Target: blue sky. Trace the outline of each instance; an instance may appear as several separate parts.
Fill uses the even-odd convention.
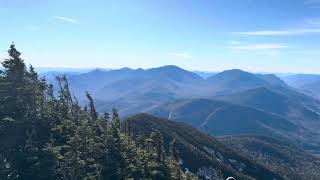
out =
[[[153,0],[39,0],[22,1],[18,0],[0,0],[0,55],[3,59],[11,42],[15,42],[18,49],[22,51],[25,61],[37,67],[118,68],[125,66],[135,68],[146,68],[172,64],[191,70],[217,71],[234,68],[238,68],[251,71],[320,73],[320,0],[192,0],[163,0],[159,1]]]

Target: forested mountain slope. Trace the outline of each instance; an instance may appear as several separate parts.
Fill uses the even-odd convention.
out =
[[[293,100],[284,95],[279,94],[267,88],[256,88],[258,89],[253,89],[221,97],[219,99],[233,103],[248,106],[259,109],[266,112],[272,113],[293,121],[298,121],[302,124],[306,123],[306,127],[308,122],[312,122],[320,124],[320,115],[307,107],[303,106],[303,104]]]
[[[285,141],[264,136],[228,136],[226,137],[219,138],[224,144],[231,148],[236,149],[240,153],[251,159],[253,159],[258,163],[271,170],[277,172],[286,177],[286,179],[317,179],[320,175],[320,161],[319,157],[311,155],[300,148]]]
[[[239,155],[233,150],[225,146],[214,138],[184,123],[180,123],[158,118],[147,114],[141,114],[128,118],[126,121],[127,127],[130,127],[132,135],[138,139],[143,139],[149,135],[154,130],[161,132],[165,146],[165,149],[169,150],[169,143],[174,139],[176,139],[178,152],[180,154],[182,166],[196,173],[201,169],[211,169],[213,168],[216,173],[224,176],[224,178],[230,176],[230,174],[238,179],[250,179],[249,177],[257,179],[282,179],[280,175],[273,173],[252,161],[249,160],[244,157]]]

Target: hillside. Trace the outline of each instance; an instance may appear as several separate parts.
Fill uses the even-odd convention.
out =
[[[281,138],[289,138],[298,141],[306,141],[315,136],[316,134],[279,116],[256,109],[220,101],[205,99],[185,99],[166,104],[153,109],[149,113],[159,117],[167,118],[174,121],[184,122],[193,126],[194,127],[205,130],[208,133],[214,135],[243,135],[247,134],[256,135],[264,135],[273,136]]]
[[[320,100],[320,77],[319,79],[313,82],[307,83],[300,87],[300,90],[305,93],[307,94],[311,94],[309,95],[312,96]]]
[[[275,86],[277,87],[272,86],[274,87],[269,87],[267,88],[281,95],[286,97],[292,101],[293,101],[315,112],[320,113],[320,101],[309,95],[304,93],[299,92],[298,90],[290,87],[286,88],[286,87]]]
[[[275,75],[273,74],[256,74],[256,76],[262,79],[270,84],[274,86],[279,86],[286,87],[288,86],[285,82]]]
[[[224,144],[233,149],[237,149],[238,152],[242,154],[269,169],[273,171],[283,175],[288,179],[317,179],[320,175],[320,159],[314,156],[313,156],[294,145],[290,144],[286,141],[281,141],[281,140],[263,136],[230,136],[226,137],[219,138]]]
[[[167,149],[170,141],[175,138],[177,141],[178,150],[182,160],[182,166],[189,169],[194,172],[197,172],[199,168],[208,167],[213,167],[217,171],[222,173],[225,178],[232,175],[240,179],[249,179],[245,176],[249,176],[256,179],[270,179],[274,178],[279,179],[283,179],[278,175],[271,172],[259,165],[239,155],[232,150],[228,148],[214,138],[191,127],[183,123],[179,123],[157,118],[147,114],[140,114],[129,118],[125,121],[130,122],[130,124],[133,136],[139,136],[146,137],[155,129],[161,132],[163,136],[166,149]]]
[[[248,106],[259,109],[265,112],[271,113],[282,117],[289,120],[294,123],[301,125],[305,128],[316,130],[320,127],[320,117],[317,113],[306,107],[301,104],[303,103],[297,102],[292,100],[286,96],[277,93],[266,88],[256,88],[258,89],[253,89],[221,97],[219,99],[233,103]]]

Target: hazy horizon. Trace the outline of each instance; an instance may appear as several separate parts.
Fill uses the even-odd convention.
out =
[[[226,69],[219,71],[210,71],[193,69],[189,69],[183,68],[179,66],[175,65],[162,65],[164,66],[158,66],[145,68],[141,68],[121,67],[117,68],[97,67],[91,67],[87,68],[75,67],[35,67],[35,68],[39,73],[56,72],[62,72],[81,73],[86,73],[95,70],[106,70],[104,71],[116,70],[125,68],[129,68],[134,70],[141,69],[145,70],[149,69],[162,67],[167,66],[176,66],[185,70],[196,73],[206,73],[210,74],[211,73],[213,74],[218,73],[229,70],[239,69],[240,68],[234,68]],[[240,70],[252,73],[262,74],[266,74],[285,75],[304,74],[310,74],[319,75],[320,73],[310,73],[290,72],[278,72],[258,71],[251,71],[243,69],[241,69]]]

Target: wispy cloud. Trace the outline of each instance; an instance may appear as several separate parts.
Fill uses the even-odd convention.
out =
[[[241,45],[231,46],[230,48],[234,50],[240,50],[251,51],[255,51],[260,50],[258,51],[265,50],[276,50],[288,48],[288,46],[280,44],[248,44],[246,45]]]
[[[277,43],[259,43],[255,44],[243,42],[238,43],[240,44],[231,44],[227,47],[234,53],[252,53],[262,55],[270,56],[274,56],[280,53],[288,51],[287,48],[290,48],[286,45]]]
[[[61,21],[67,22],[70,23],[76,24],[79,22],[77,20],[72,18],[60,16],[54,16],[55,18]]]
[[[168,53],[169,56],[172,56],[183,59],[188,59],[192,58],[192,56],[186,53],[181,53],[171,52],[173,53]]]
[[[263,36],[283,36],[300,35],[313,34],[320,33],[320,28],[311,28],[307,29],[297,29],[279,30],[268,30],[256,31],[238,32],[233,32],[233,34],[242,35],[246,35]]]

